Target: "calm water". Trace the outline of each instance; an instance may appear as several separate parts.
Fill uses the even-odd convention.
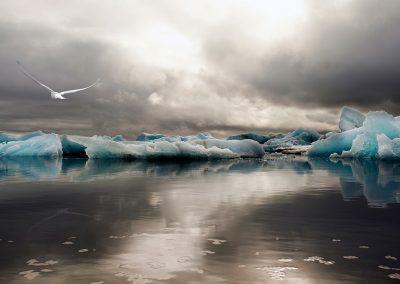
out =
[[[297,159],[283,160],[245,160],[218,162],[168,163],[102,161],[71,159],[51,161],[42,160],[0,161],[0,283],[105,283],[382,283],[399,282],[400,272],[400,164],[369,162],[333,162],[326,160]]]

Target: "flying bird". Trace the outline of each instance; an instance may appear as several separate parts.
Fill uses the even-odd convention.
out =
[[[28,73],[19,61],[17,61],[17,63],[19,66],[23,74],[25,75],[34,81],[34,82],[50,91],[51,98],[54,99],[62,99],[60,100],[68,99],[64,97],[64,95],[76,93],[90,88],[99,83],[99,79],[98,79],[92,84],[90,86],[78,89],[63,91],[59,92],[55,91],[49,87],[44,84],[40,82],[33,76]]]

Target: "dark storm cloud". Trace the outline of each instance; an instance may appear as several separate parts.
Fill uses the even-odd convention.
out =
[[[382,107],[400,112],[400,54],[400,1],[376,1],[368,0],[366,1],[344,1],[340,4],[330,1],[310,1],[306,22],[289,41],[267,47],[262,56],[252,57],[250,52],[251,48],[242,42],[238,42],[236,33],[227,34],[225,29],[220,37],[211,36],[205,46],[210,61],[223,67],[239,80],[255,89],[256,93],[272,102],[287,105],[300,105],[304,107],[334,107],[346,104],[368,108]],[[247,65],[243,61],[240,65],[235,58],[245,58]]]

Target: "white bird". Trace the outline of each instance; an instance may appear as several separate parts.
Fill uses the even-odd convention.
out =
[[[49,91],[50,91],[51,97],[53,99],[62,99],[60,100],[68,99],[64,97],[64,95],[69,94],[76,93],[90,88],[95,85],[99,83],[99,79],[98,79],[92,84],[90,86],[78,89],[70,90],[59,92],[55,91],[49,87],[44,84],[40,82],[34,77],[27,72],[18,60],[17,63],[19,66],[23,74],[25,75],[31,79],[39,85],[45,88]]]

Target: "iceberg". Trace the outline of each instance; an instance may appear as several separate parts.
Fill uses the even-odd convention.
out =
[[[31,132],[19,135],[14,135],[8,134],[4,132],[0,132],[0,143],[5,143],[13,141],[24,141],[33,137],[39,136],[45,134],[41,131],[34,131],[36,132]]]
[[[313,143],[307,153],[308,156],[317,157],[317,156],[324,157],[328,157],[335,153],[342,153],[343,151],[347,151],[351,149],[352,143],[356,136],[362,131],[359,129],[350,130],[340,133],[335,133],[330,135],[325,139],[319,140]]]
[[[360,127],[362,126],[365,119],[365,115],[356,109],[345,106],[341,109],[341,111],[339,123],[339,128],[341,131],[345,131]]]
[[[333,158],[347,158],[370,159],[400,159],[400,121],[395,117],[383,111],[374,111],[366,114],[360,127],[354,128],[338,133],[330,134],[326,139],[322,139],[313,143],[308,151],[308,156],[329,156]],[[356,125],[354,123],[352,127]]]
[[[280,152],[284,150],[288,150],[290,149],[297,148],[297,146],[305,146],[309,145],[320,138],[320,134],[314,130],[308,129],[299,128],[299,129],[293,131],[287,134],[280,138],[274,138],[269,140],[264,144],[264,148],[265,152],[273,153],[274,152]]]
[[[203,133],[191,136],[182,136],[164,137],[151,141],[129,141],[124,139],[120,136],[111,137],[107,136],[98,136],[88,137],[72,135],[68,135],[46,134],[42,132],[36,132],[25,135],[12,137],[13,141],[7,138],[7,142],[0,143],[0,157],[10,158],[23,157],[44,157],[48,158],[67,157],[73,157],[99,159],[169,159],[173,160],[186,159],[202,160],[227,159],[246,157],[259,158],[264,155],[264,151],[261,145],[255,141],[251,140],[228,140],[212,138],[208,135]]]
[[[0,144],[0,157],[37,157],[54,158],[58,157],[62,155],[62,147],[60,139],[57,134],[46,134],[36,135],[37,133],[34,135],[28,135],[30,138],[26,136],[21,136],[21,140],[12,141],[5,143],[5,142]]]
[[[210,139],[186,141],[179,141],[171,142],[163,140],[159,140],[147,142],[139,141],[127,141],[117,142],[105,137],[97,136],[92,137],[68,136],[68,141],[81,145],[85,150],[86,155],[90,158],[101,158],[146,159],[216,159],[246,157],[261,157],[265,154],[262,148],[257,142],[250,140],[236,141],[232,141],[216,139]]]

